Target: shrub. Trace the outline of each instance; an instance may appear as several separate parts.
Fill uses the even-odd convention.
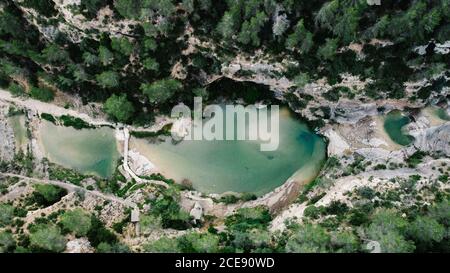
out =
[[[257,228],[262,229],[266,228],[272,218],[267,208],[260,206],[262,207],[247,208],[243,208],[239,209],[236,213],[230,216],[225,219],[225,225],[231,230],[244,231]]]
[[[54,98],[54,94],[51,90],[44,88],[42,88],[32,87],[30,91],[30,96],[34,99],[36,99],[44,102],[48,102],[53,100]]]
[[[109,98],[107,99],[104,105],[105,111],[106,113],[114,118],[118,121],[121,122],[126,122],[132,117],[134,110],[133,104],[129,101],[127,99],[125,94],[120,95],[118,96],[114,94]]]
[[[415,168],[416,166],[422,162],[422,160],[426,155],[426,153],[422,151],[417,151],[414,153],[406,159],[406,163],[407,162],[409,167],[411,168]]]
[[[25,95],[25,91],[23,87],[20,85],[13,83],[12,82],[8,88],[8,89],[13,96],[18,97],[16,96],[21,96]]]
[[[78,130],[85,128],[92,128],[93,126],[81,119],[80,118],[67,115],[63,115],[58,119],[60,119],[63,125],[67,127],[72,127]]]
[[[313,205],[309,205],[311,206],[306,207],[304,211],[304,216],[308,217],[312,219],[318,219],[320,215],[320,209]]]
[[[61,217],[61,223],[65,229],[75,233],[78,236],[85,236],[89,231],[91,227],[91,219],[89,215],[81,209],[78,208],[73,210],[65,212]]]
[[[57,226],[41,224],[35,227],[33,232],[30,233],[30,244],[36,251],[43,252],[49,251],[50,252],[61,252],[65,249],[66,245],[66,239],[61,234],[60,230]]]
[[[156,253],[177,253],[181,252],[178,246],[178,242],[176,239],[172,238],[165,237],[161,237],[160,239],[144,245],[144,248],[145,252]]]
[[[56,120],[53,115],[47,113],[43,113],[40,115],[42,119],[46,120],[53,123],[54,125],[56,122]]]
[[[91,216],[91,227],[88,233],[87,232],[87,236],[92,246],[97,247],[100,243],[104,243],[113,244],[117,242],[117,238],[112,232],[107,229],[104,225],[97,217],[93,216]]]
[[[0,204],[0,227],[2,227],[11,224],[14,216],[14,207],[8,204]]]
[[[375,197],[375,191],[371,188],[367,186],[365,186],[358,188],[356,191],[357,194],[362,197],[370,200],[371,199]]]
[[[0,231],[0,253],[11,252],[15,245],[15,241],[11,233],[6,231]]]
[[[331,238],[324,228],[316,225],[308,224],[300,226],[299,230],[295,233],[289,238],[284,251],[291,253],[321,253],[328,252],[328,250]]]
[[[226,204],[233,204],[238,202],[239,200],[239,199],[236,195],[232,194],[228,194],[221,196],[220,201],[221,202],[222,202]]]
[[[35,190],[32,196],[33,201],[39,205],[48,206],[49,206],[59,201],[63,196],[67,194],[66,190],[57,186],[45,184],[37,184],[34,186]]]

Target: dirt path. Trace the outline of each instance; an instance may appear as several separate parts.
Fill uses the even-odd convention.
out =
[[[57,116],[68,115],[80,118],[92,125],[97,126],[110,126],[115,128],[124,126],[122,124],[109,122],[104,120],[94,118],[86,114],[78,112],[74,110],[68,109],[49,103],[47,103],[32,99],[24,99],[14,97],[7,91],[0,89],[0,100],[16,104],[36,112],[40,114],[43,113],[48,113]],[[124,139],[124,168],[131,177],[138,183],[144,183],[155,184],[163,186],[167,188],[168,186],[167,184],[161,181],[146,180],[139,177],[129,168],[128,161],[128,146],[130,134],[128,128],[124,127],[123,131]],[[154,131],[153,127],[147,128],[143,128],[127,126],[134,130],[145,130]],[[160,125],[156,123],[156,129],[159,129]]]
[[[16,174],[10,173],[0,173],[0,177],[1,176],[15,177],[20,179],[27,180],[33,183],[37,183],[48,184],[58,186],[65,189],[69,192],[73,192],[79,190],[101,198],[110,201],[119,203],[123,205],[134,209],[137,205],[133,202],[119,198],[119,197],[108,195],[95,191],[89,191],[82,187],[76,185],[54,180],[34,178]]]
[[[40,114],[43,113],[47,113],[56,116],[68,115],[79,118],[92,125],[97,126],[109,126],[115,128],[120,128],[124,126],[123,124],[119,123],[110,122],[103,119],[93,117],[84,113],[80,113],[76,110],[64,108],[51,103],[48,103],[33,99],[29,98],[25,98],[13,97],[10,92],[0,89],[0,100],[8,103],[12,103],[17,105],[31,110]],[[159,116],[155,118],[155,122],[152,126],[144,127],[128,126],[131,131],[141,131],[156,132],[162,129],[166,125],[174,122],[174,119],[169,118],[164,116]]]
[[[0,89],[0,100],[18,105],[36,112],[40,114],[43,113],[47,113],[56,116],[68,115],[82,119],[87,122],[93,125],[98,126],[110,126],[115,127],[118,125],[104,120],[94,118],[86,114],[77,112],[76,110],[68,109],[49,103],[42,102],[34,99],[23,99],[18,97],[14,97],[7,91]]]

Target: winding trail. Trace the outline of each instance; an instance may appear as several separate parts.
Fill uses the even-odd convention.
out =
[[[96,119],[86,114],[78,112],[74,110],[68,109],[52,104],[33,99],[24,99],[12,96],[10,92],[0,89],[0,100],[18,105],[37,112],[38,114],[47,113],[56,116],[68,115],[79,118],[92,125],[97,126],[109,126],[115,128],[119,128],[123,127],[124,141],[124,161],[123,166],[125,171],[138,183],[146,183],[158,185],[168,188],[169,186],[165,182],[153,180],[148,180],[138,177],[128,165],[129,137],[130,139],[129,128],[119,123],[114,123],[99,119]],[[161,124],[156,124],[157,126],[146,128],[138,127],[140,128],[132,128],[141,131],[154,131],[160,129]]]
[[[40,114],[47,113],[56,116],[68,115],[79,118],[93,125],[98,126],[106,126],[117,127],[117,124],[113,123],[103,120],[94,118],[84,113],[80,113],[74,110],[68,109],[52,104],[29,98],[23,99],[25,98],[16,97],[12,96],[10,92],[0,89],[0,100],[6,102],[15,104],[34,111]]]
[[[107,200],[119,203],[125,206],[132,208],[136,208],[138,206],[134,202],[120,198],[115,196],[104,194],[100,192],[96,191],[90,191],[80,186],[75,185],[60,181],[46,179],[42,179],[25,176],[11,173],[0,173],[0,176],[15,177],[23,180],[27,180],[33,183],[37,183],[54,185],[65,189],[69,192],[73,192],[77,190],[81,190],[82,191],[93,195],[101,198]]]
[[[50,103],[44,102],[30,98],[24,98],[16,97],[12,96],[10,92],[4,89],[0,89],[0,101],[16,104],[17,105],[29,109],[38,113],[38,114],[47,113],[56,116],[68,115],[79,118],[92,125],[97,126],[107,126],[115,128],[122,128],[124,125],[120,123],[116,123],[107,121],[103,119],[99,119],[77,111],[72,109],[67,109],[63,107]],[[167,118],[160,118],[160,120],[153,125],[149,127],[137,127],[127,126],[134,131],[156,132],[161,129],[166,125],[173,122],[175,119]]]

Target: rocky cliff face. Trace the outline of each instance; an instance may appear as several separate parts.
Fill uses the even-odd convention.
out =
[[[415,131],[411,133],[415,138],[414,146],[423,151],[429,152],[435,154],[443,154],[450,157],[450,122],[445,123],[445,124],[438,126],[420,130]]]
[[[10,161],[13,159],[15,151],[15,142],[14,133],[12,128],[8,122],[8,117],[7,119],[8,111],[8,106],[0,104],[0,156],[0,160],[5,161]]]

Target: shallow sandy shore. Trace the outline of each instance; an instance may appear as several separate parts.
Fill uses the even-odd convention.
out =
[[[431,107],[427,107],[423,109],[422,110],[420,114],[420,115],[426,118],[430,123],[430,127],[439,126],[447,122],[447,121],[441,119],[433,112],[437,109],[435,109]]]
[[[393,141],[390,137],[386,131],[384,127],[385,118],[382,116],[374,116],[373,118],[376,123],[375,137],[383,140],[387,145],[383,145],[385,149],[390,151],[394,151],[402,149],[402,146]]]

